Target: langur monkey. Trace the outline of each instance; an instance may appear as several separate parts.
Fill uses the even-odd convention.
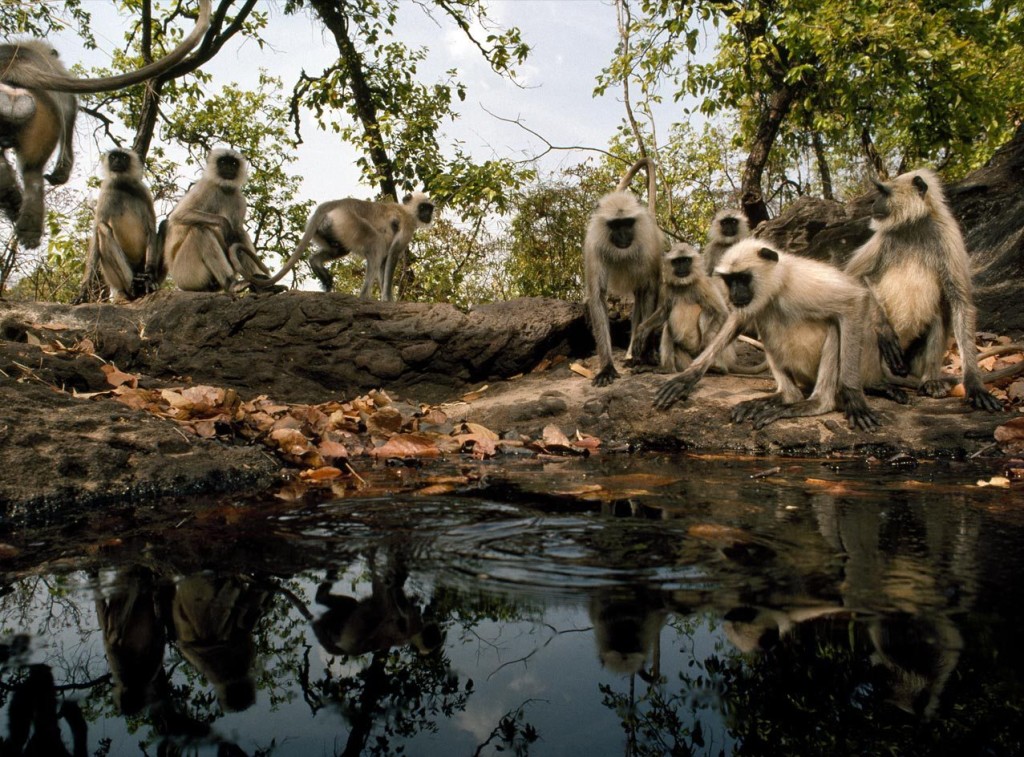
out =
[[[853,254],[845,269],[848,274],[866,282],[878,310],[874,317],[877,344],[868,344],[864,352],[864,380],[870,385],[884,382],[881,358],[896,375],[912,374],[917,380],[919,391],[935,398],[947,395],[949,382],[941,377],[943,356],[954,336],[961,356],[966,401],[974,407],[992,412],[1002,410],[1001,403],[986,390],[979,370],[975,345],[975,311],[969,261],[959,226],[949,210],[939,180],[932,171],[920,170],[900,175],[888,183],[875,182],[879,194],[871,209],[871,226],[875,234]]]
[[[52,185],[65,184],[70,177],[74,159],[72,139],[77,111],[77,101],[73,93],[110,91],[127,87],[163,73],[185,58],[206,32],[210,22],[210,1],[201,0],[199,16],[195,27],[168,56],[127,74],[94,79],[79,79],[70,76],[58,57],[55,49],[43,40],[25,40],[0,44],[0,207],[13,224],[19,244],[27,248],[38,247],[42,234],[44,214],[43,185],[43,170],[59,144],[59,154],[53,170],[44,177]],[[22,184],[5,153],[13,148]]]
[[[294,267],[311,242],[315,243],[319,250],[310,257],[310,266],[325,291],[331,291],[334,279],[324,263],[342,257],[353,251],[366,260],[366,271],[360,297],[368,300],[372,295],[374,282],[379,283],[382,301],[393,301],[393,277],[398,260],[406,253],[415,230],[431,225],[435,206],[426,194],[416,192],[405,196],[402,203],[368,201],[350,198],[326,202],[317,207],[308,220],[304,235],[282,269],[271,278],[269,283],[274,284]]]
[[[750,236],[749,224],[743,211],[738,209],[723,209],[714,216],[710,225],[707,243],[702,252],[708,276],[712,276],[715,268],[726,250],[736,243]]]
[[[656,309],[660,283],[661,262],[664,240],[655,218],[655,167],[652,159],[644,158],[635,162],[625,174],[614,191],[602,197],[590,219],[583,246],[584,275],[587,294],[588,311],[600,366],[592,384],[601,387],[609,385],[619,376],[613,362],[607,303],[607,295],[633,295],[634,301],[631,322],[631,339],[626,355],[628,361],[639,355],[640,362],[652,362],[651,345],[636,340],[639,327]],[[636,196],[628,190],[629,184],[641,167],[645,167],[648,175],[648,205],[645,209]]]
[[[269,288],[269,272],[257,255],[253,242],[244,228],[247,206],[242,190],[247,177],[247,162],[241,153],[227,148],[215,148],[209,153],[204,174],[187,192],[161,226],[163,250],[169,272],[178,288],[187,291],[236,291],[248,285],[256,289]]]
[[[643,344],[651,330],[661,328],[660,363],[662,369],[671,372],[683,371],[693,358],[703,351],[726,322],[728,311],[723,290],[706,273],[702,255],[687,243],[677,242],[663,255],[661,279],[662,283],[658,309],[637,330],[637,340]],[[713,367],[723,373],[730,372],[745,374],[761,373],[767,367],[765,362],[753,367],[746,367],[738,364],[734,343],[724,347]]]
[[[133,150],[115,149],[105,154],[101,160],[102,183],[96,203],[94,225],[89,247],[88,266],[98,266],[115,302],[123,302],[137,298],[156,290],[166,276],[166,271],[157,242],[156,223],[153,199],[149,189],[142,182],[142,164]]]
[[[689,394],[727,346],[751,325],[758,329],[778,391],[770,396],[739,403],[732,411],[733,422],[752,420],[756,429],[780,418],[819,415],[841,407],[852,427],[870,431],[880,424],[867,405],[861,379],[861,351],[870,295],[859,281],[828,264],[784,253],[753,238],[739,242],[726,252],[715,271],[726,283],[732,308],[725,324],[708,346],[683,373],[666,382],[655,395],[655,407],[664,410]],[[813,390],[805,400],[804,388]]]

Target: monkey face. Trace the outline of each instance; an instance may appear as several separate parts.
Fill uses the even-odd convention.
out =
[[[431,223],[434,210],[434,204],[427,202],[420,202],[417,209],[417,218],[422,224],[426,225]]]
[[[890,214],[890,199],[892,195],[892,190],[887,186],[879,182],[875,182],[875,184],[878,194],[871,208],[871,215],[873,219],[880,220],[887,218]]]
[[[719,223],[721,234],[725,237],[732,237],[736,236],[738,232],[739,222],[737,218],[730,216],[725,216]]]
[[[131,158],[129,154],[121,150],[111,150],[108,155],[107,161],[109,169],[112,173],[124,173],[129,171],[131,166]]]
[[[748,271],[732,272],[721,275],[728,289],[729,300],[735,308],[744,308],[754,300],[753,278],[752,274]]]
[[[610,219],[606,222],[608,229],[608,238],[615,247],[619,249],[627,249],[633,244],[634,234],[635,218],[629,217],[623,218]]]
[[[673,278],[681,279],[685,279],[691,275],[693,268],[693,258],[688,256],[673,257],[669,262],[671,266]]]
[[[220,156],[216,159],[217,173],[222,180],[233,181],[238,177],[240,168],[240,161],[235,156],[226,154]]]

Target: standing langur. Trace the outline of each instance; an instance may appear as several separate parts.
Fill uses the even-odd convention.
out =
[[[166,276],[166,270],[157,241],[155,212],[151,192],[142,182],[142,164],[134,150],[114,149],[105,154],[101,161],[102,182],[96,204],[93,232],[90,241],[88,266],[98,266],[115,303],[135,299],[156,290]]]
[[[664,410],[689,394],[725,348],[749,326],[756,327],[764,345],[768,363],[777,384],[776,394],[736,404],[731,415],[734,422],[752,420],[756,429],[780,418],[819,415],[841,407],[851,427],[872,431],[880,423],[868,407],[862,387],[860,360],[869,295],[860,282],[830,265],[781,252],[756,239],[747,239],[728,249],[715,271],[726,283],[732,308],[725,324],[705,350],[682,373],[665,383],[655,395],[655,407]],[[804,389],[812,390],[805,400]]]
[[[708,276],[713,275],[714,270],[726,250],[736,243],[750,236],[749,224],[743,211],[738,209],[723,209],[714,216],[710,225],[707,243],[702,252]]]
[[[193,30],[166,56],[130,73],[95,79],[79,79],[70,76],[50,44],[42,40],[21,40],[0,44],[0,207],[14,225],[18,243],[27,248],[37,248],[42,235],[44,214],[43,182],[45,166],[59,145],[59,152],[53,171],[44,177],[51,185],[61,185],[69,180],[74,160],[72,141],[77,111],[76,93],[106,92],[127,87],[163,73],[186,57],[204,35],[210,23],[210,1],[201,0],[199,17]],[[12,167],[7,158],[7,149],[13,149],[19,171]]]
[[[683,371],[693,358],[705,349],[727,320],[728,310],[723,292],[706,273],[702,256],[689,243],[677,242],[662,256],[661,291],[657,310],[637,328],[638,343],[644,343],[651,331],[661,328],[660,363],[662,369],[671,372]],[[724,373],[729,372],[748,374],[759,373],[766,369],[766,362],[750,368],[738,365],[734,344],[728,344],[722,351],[715,363],[714,368]]]
[[[171,277],[179,288],[186,291],[235,291],[248,285],[257,289],[269,287],[269,272],[257,255],[253,242],[244,228],[247,206],[242,190],[247,177],[247,162],[240,152],[226,148],[215,148],[209,153],[204,174],[188,191],[162,225],[163,251]],[[244,281],[237,281],[239,275]]]
[[[312,241],[319,249],[310,258],[310,266],[325,291],[331,291],[334,279],[325,264],[353,252],[366,260],[366,272],[360,295],[361,299],[370,299],[375,281],[379,284],[382,301],[393,301],[393,278],[397,263],[406,252],[415,231],[431,225],[435,205],[426,194],[416,192],[405,196],[402,203],[368,201],[348,198],[323,203],[316,208],[308,220],[305,232],[295,250],[279,271],[267,283],[274,284],[295,266]]]
[[[941,378],[943,356],[954,336],[961,356],[966,401],[974,407],[992,412],[1003,409],[1000,402],[985,389],[979,370],[975,345],[975,312],[969,262],[961,232],[948,207],[939,180],[930,170],[920,170],[900,175],[888,183],[875,183],[879,193],[871,209],[873,236],[853,254],[845,269],[849,274],[866,282],[880,311],[876,315],[877,345],[871,344],[865,352],[865,379],[868,385],[883,382],[881,357],[896,375],[911,374],[918,379],[920,392],[936,398],[948,394],[948,382]]]
[[[659,291],[663,236],[655,221],[655,168],[652,160],[644,158],[635,162],[621,179],[616,190],[602,197],[590,219],[583,247],[584,273],[591,326],[601,368],[592,383],[598,387],[610,385],[619,375],[613,363],[607,300],[608,295],[632,295],[634,300],[631,324],[631,336],[626,358],[631,361],[638,353],[640,362],[653,362],[651,345],[637,342],[638,327],[655,311]],[[645,209],[636,196],[628,190],[629,184],[641,167],[646,167],[648,178],[648,205]]]

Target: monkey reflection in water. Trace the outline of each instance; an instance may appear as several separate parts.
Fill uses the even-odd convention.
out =
[[[668,618],[668,610],[662,598],[649,592],[631,587],[629,591],[617,591],[603,592],[592,597],[589,609],[590,618],[594,625],[594,632],[599,658],[603,667],[618,675],[629,675],[638,674],[647,684],[656,681],[660,674],[660,633]],[[652,662],[650,671],[644,668],[649,658]]]
[[[180,653],[213,687],[224,711],[243,711],[255,703],[256,687],[252,672],[256,649],[252,634],[256,624],[269,607],[270,592],[249,578],[242,576],[222,576],[204,572],[190,575],[177,583],[172,606],[173,625]]]
[[[169,582],[162,582],[146,567],[134,566],[118,574],[115,585],[106,593],[97,591],[95,603],[97,616],[114,687],[114,701],[124,715],[134,715],[159,697],[157,688],[162,681],[164,652],[167,641],[166,627],[167,613],[163,610],[173,588]]]
[[[317,590],[315,599],[318,604],[328,609],[311,624],[319,642],[329,654],[357,656],[410,643],[422,655],[429,654],[442,646],[444,640],[443,633],[436,623],[424,619],[422,609],[405,593],[404,585],[409,573],[402,565],[389,566],[383,570],[376,570],[372,560],[369,564],[371,575],[371,595],[360,600],[349,596],[330,593],[337,574],[330,570]]]

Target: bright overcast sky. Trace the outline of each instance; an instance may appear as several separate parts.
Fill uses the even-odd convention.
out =
[[[619,91],[595,99],[592,95],[597,75],[609,62],[616,46],[615,6],[603,0],[485,0],[492,19],[503,26],[518,26],[532,51],[526,63],[518,69],[518,87],[493,73],[465,35],[437,13],[438,25],[412,3],[402,4],[399,31],[406,44],[429,48],[428,60],[420,66],[419,80],[429,82],[442,77],[444,71],[455,67],[468,89],[466,101],[458,104],[461,120],[444,128],[449,141],[460,140],[475,159],[532,157],[543,151],[545,145],[526,131],[493,118],[487,110],[504,118],[517,119],[556,145],[579,145],[604,149],[624,114]],[[260,67],[281,78],[289,89],[303,69],[315,75],[332,63],[337,54],[333,41],[308,14],[285,15],[279,3],[266,4],[271,19],[264,35],[269,45],[261,50],[253,43],[227,45],[205,69],[216,77],[210,91],[233,81],[244,86],[254,81]],[[311,114],[303,114],[302,144],[294,170],[304,177],[303,194],[317,202],[345,196],[371,197],[375,188],[359,184],[353,151],[333,135],[318,131]],[[72,33],[53,39],[66,64],[106,65],[112,52],[123,45],[123,23],[106,0],[96,0],[85,5],[93,15],[93,30],[101,52],[82,51]],[[104,145],[97,149],[92,138],[92,120],[83,115],[78,130],[78,168],[86,174],[93,173]],[[582,161],[588,152],[554,152],[542,166],[548,170]],[[664,106],[666,122],[658,127],[667,132],[669,113],[679,107]]]

